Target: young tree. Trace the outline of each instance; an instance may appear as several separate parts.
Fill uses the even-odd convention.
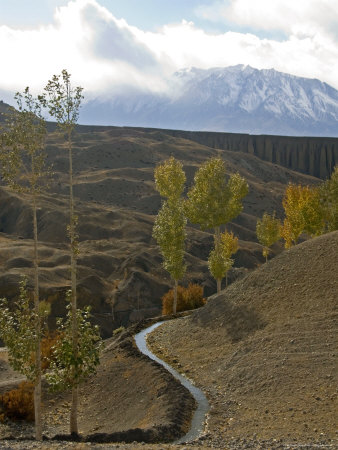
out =
[[[214,252],[210,257],[212,267],[216,268],[222,260],[220,251],[221,233],[221,227],[237,216],[243,210],[242,199],[248,194],[248,185],[245,179],[237,173],[230,176],[227,181],[225,163],[221,158],[217,157],[209,160],[202,165],[195,174],[194,180],[194,184],[188,192],[188,198],[185,204],[187,216],[190,221],[195,224],[199,224],[202,230],[214,228]],[[217,270],[218,275],[223,271]],[[218,283],[218,290],[221,284]]]
[[[332,173],[330,178],[323,183],[320,188],[320,196],[322,204],[324,209],[324,213],[327,229],[329,231],[333,231],[338,230],[338,165],[336,165]]]
[[[283,200],[283,205],[286,216],[281,230],[281,236],[285,241],[285,247],[288,248],[297,243],[299,237],[303,232],[312,237],[322,234],[325,225],[324,218],[324,210],[321,200],[319,188],[315,187],[296,185],[290,184],[287,186]]]
[[[208,260],[209,269],[212,275],[216,279],[217,285],[217,293],[221,292],[221,282],[225,275],[226,278],[226,287],[228,283],[227,276],[228,272],[233,265],[234,261],[230,256],[238,251],[238,238],[231,233],[225,232],[220,234],[220,241],[218,245],[215,242],[215,247],[210,253]]]
[[[49,373],[47,373],[46,378],[52,389],[56,391],[68,389],[74,389],[74,386],[78,387],[88,376],[94,373],[99,362],[100,351],[103,344],[99,332],[98,326],[93,327],[89,321],[90,315],[90,308],[88,307],[83,310],[76,309],[76,318],[78,332],[77,347],[76,355],[74,355],[73,348],[73,309],[71,303],[72,292],[68,290],[67,295],[68,304],[67,309],[67,315],[65,320],[59,319],[57,324],[60,335],[53,350]]]
[[[272,216],[264,212],[262,219],[258,219],[256,225],[256,234],[258,239],[260,243],[263,247],[263,255],[266,259],[267,263],[269,253],[270,251],[270,247],[280,239],[280,234],[281,224],[279,219],[275,217],[275,211]]]
[[[70,222],[68,226],[68,233],[70,240],[71,270],[71,287],[72,329],[72,348],[74,361],[77,361],[78,355],[78,324],[76,319],[77,315],[77,296],[76,263],[79,251],[78,246],[78,237],[76,229],[78,220],[74,210],[73,181],[73,174],[72,135],[78,119],[81,102],[83,98],[81,86],[73,88],[71,84],[71,75],[64,69],[61,75],[54,75],[45,88],[45,94],[39,98],[43,105],[48,108],[50,115],[55,118],[61,131],[65,133],[68,147],[69,165],[69,202]],[[75,383],[72,389],[72,401],[70,423],[70,432],[73,434],[78,434],[77,416],[78,402],[78,385]]]
[[[42,439],[41,408],[41,349],[40,344],[41,338],[39,312],[39,284],[37,207],[38,197],[41,191],[47,174],[45,150],[46,125],[41,112],[41,106],[38,100],[34,98],[27,87],[23,93],[18,93],[14,96],[17,103],[17,109],[12,108],[7,115],[4,127],[2,131],[0,145],[0,160],[2,168],[2,178],[8,184],[10,188],[18,192],[25,192],[30,196],[33,215],[33,236],[34,250],[33,254],[34,272],[34,302],[36,326],[35,361],[36,369],[34,383],[35,431],[37,441]]]
[[[41,365],[36,363],[36,354],[37,344],[40,338],[40,331],[37,325],[40,319],[35,310],[34,306],[27,290],[27,279],[24,277],[20,283],[20,293],[19,298],[13,308],[9,308],[7,299],[0,299],[0,307],[1,311],[0,318],[0,337],[8,348],[9,362],[13,369],[25,376],[36,387],[37,381],[40,377]],[[42,432],[40,436],[41,429],[37,430],[37,423],[35,414],[36,439],[42,440]],[[36,415],[36,406],[41,406],[36,403],[36,398],[34,398],[34,412]]]
[[[184,185],[186,178],[182,166],[183,165],[172,157],[155,168],[155,180],[156,188],[161,195],[167,198],[163,203],[154,224],[153,235],[160,247],[164,259],[163,266],[170,274],[174,282],[174,289],[173,312],[176,313],[177,303],[177,292],[178,282],[184,275],[186,268],[184,261],[184,246],[186,235],[186,219],[181,195],[184,189]]]

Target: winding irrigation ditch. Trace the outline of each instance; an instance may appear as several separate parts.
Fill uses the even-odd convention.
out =
[[[159,358],[149,350],[146,340],[147,335],[165,322],[157,322],[135,335],[135,341],[138,348],[141,352],[153,360],[160,364],[169,372],[187,389],[188,389],[196,401],[197,407],[192,418],[190,430],[183,436],[174,442],[176,444],[189,442],[201,436],[204,430],[206,420],[206,416],[209,409],[209,404],[207,399],[202,391],[191,383],[189,380],[178,372],[171,366]]]

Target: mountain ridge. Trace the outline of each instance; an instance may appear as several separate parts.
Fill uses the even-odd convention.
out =
[[[273,134],[295,136],[338,136],[338,91],[320,80],[298,77],[271,69],[258,70],[248,66],[239,65],[223,68],[201,69],[196,68],[184,69],[175,73],[169,81],[170,89],[167,93],[158,94],[146,93],[121,94],[104,100],[95,99],[88,102],[84,106],[81,117],[82,123],[135,126],[206,131],[214,131],[257,134]]]

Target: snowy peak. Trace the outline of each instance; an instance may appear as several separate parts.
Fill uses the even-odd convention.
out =
[[[174,74],[170,83],[174,87],[170,95],[143,94],[123,95],[111,102],[105,102],[104,110],[110,113],[101,124],[140,126],[194,130],[224,131],[257,134],[268,134],[326,136],[338,136],[338,91],[319,80],[298,77],[271,69],[259,70],[247,65],[238,65],[224,68],[201,69],[193,67],[180,70]],[[95,115],[100,121],[100,109],[95,107]],[[90,108],[84,111],[89,116]],[[87,118],[87,123],[94,122]]]

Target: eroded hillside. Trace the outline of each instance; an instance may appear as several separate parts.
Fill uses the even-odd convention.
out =
[[[240,249],[235,258],[235,268],[230,275],[230,282],[247,269],[253,269],[262,262],[261,249],[255,238],[256,219],[264,212],[276,210],[278,217],[282,215],[281,201],[286,184],[290,181],[307,184],[317,183],[318,179],[289,170],[278,165],[263,161],[254,155],[239,151],[222,150],[213,148],[189,138],[189,134],[176,136],[164,130],[152,130],[106,127],[80,127],[75,134],[74,158],[76,209],[79,219],[80,256],[79,261],[79,305],[91,303],[94,315],[105,336],[111,335],[113,328],[160,312],[160,298],[170,287],[169,275],[161,268],[161,258],[155,242],[151,236],[154,217],[160,206],[160,198],[154,188],[153,173],[155,165],[172,155],[183,163],[190,184],[197,167],[208,158],[219,154],[225,159],[229,173],[237,171],[248,180],[250,191],[244,202],[244,212],[228,227],[240,238]],[[55,175],[49,191],[41,197],[41,206],[38,212],[38,232],[41,243],[39,251],[42,295],[52,303],[51,323],[65,310],[64,294],[69,285],[69,260],[66,233],[68,218],[68,155],[61,136],[50,125],[47,148],[49,162],[53,164]],[[0,190],[1,211],[0,216],[0,295],[13,298],[17,295],[18,282],[22,274],[32,275],[31,251],[32,245],[31,211],[28,197],[13,193],[3,186]],[[214,282],[209,275],[206,260],[212,241],[212,234],[189,227],[186,256],[188,268],[184,282],[192,281],[204,284],[206,296],[215,292]],[[115,279],[122,279],[113,312],[109,303]],[[274,254],[279,253],[282,247],[278,245],[274,248]]]

